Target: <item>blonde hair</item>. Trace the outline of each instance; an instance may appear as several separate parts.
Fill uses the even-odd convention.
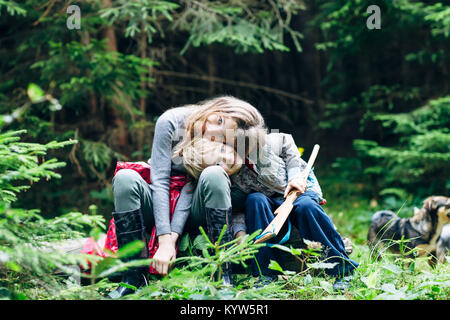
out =
[[[204,156],[207,154],[217,155],[214,162],[217,162],[221,156],[221,152],[217,152],[217,148],[222,147],[224,143],[212,141],[210,139],[201,137],[202,136],[196,136],[183,150],[182,156],[183,164],[189,174],[197,180],[204,169],[213,164],[204,164]],[[242,164],[240,162],[233,165],[235,171],[239,170]],[[235,155],[238,153],[234,150]]]
[[[236,140],[244,139],[245,145],[245,155],[241,154],[244,158],[255,148],[264,144],[267,131],[265,127],[264,119],[258,110],[249,103],[240,99],[230,96],[221,96],[203,101],[197,104],[195,111],[188,117],[186,121],[184,134],[183,138],[175,148],[174,153],[175,156],[182,156],[184,148],[190,145],[195,136],[202,136],[203,132],[203,126],[207,118],[214,113],[218,113],[232,118],[237,124],[237,128],[235,131]]]

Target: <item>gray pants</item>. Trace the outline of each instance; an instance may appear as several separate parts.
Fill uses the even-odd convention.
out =
[[[198,226],[206,226],[206,216],[205,207],[212,208],[232,208],[244,213],[244,205],[247,194],[232,186],[228,175],[220,166],[210,166],[203,171],[194,187],[189,215],[185,228],[189,231],[198,231]],[[115,174],[112,183],[114,198],[115,211],[119,212],[124,211],[135,210],[141,208],[144,218],[144,223],[149,232],[155,224],[155,220],[153,214],[153,200],[150,185],[135,171],[131,169],[122,169]],[[235,228],[235,232],[240,231]]]

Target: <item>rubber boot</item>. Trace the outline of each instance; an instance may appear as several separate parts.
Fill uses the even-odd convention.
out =
[[[122,212],[113,212],[113,216],[115,224],[117,240],[119,249],[127,244],[137,240],[144,241],[145,245],[141,251],[131,256],[122,259],[122,261],[127,262],[132,260],[148,258],[148,254],[146,234],[141,209]],[[146,275],[148,271],[148,267],[144,266],[145,267],[132,267],[123,272],[121,282],[138,288],[146,284]],[[134,292],[134,290],[120,285],[116,290],[110,293],[108,297],[113,299],[117,299]]]
[[[225,224],[228,226],[221,240],[221,243],[225,243],[229,242],[233,240],[233,236],[231,231],[232,207],[225,209],[209,208],[205,208],[206,212],[206,220],[207,224],[208,236],[214,244],[218,239]],[[222,284],[226,286],[232,286],[232,272],[231,263],[229,262],[227,263],[223,263],[221,267],[222,269]]]

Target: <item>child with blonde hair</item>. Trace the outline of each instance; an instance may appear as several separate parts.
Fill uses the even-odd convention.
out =
[[[176,243],[188,224],[198,231],[198,225],[205,225],[212,239],[217,239],[222,226],[227,223],[231,210],[232,197],[227,174],[217,166],[205,169],[199,178],[194,192],[189,192],[189,184],[182,188],[171,219],[170,214],[169,191],[170,177],[186,173],[184,166],[172,158],[173,152],[189,144],[192,139],[197,136],[205,137],[213,141],[219,141],[234,146],[234,136],[244,136],[247,140],[264,132],[264,119],[255,106],[241,99],[226,95],[211,98],[197,103],[168,109],[156,121],[149,163],[151,168],[150,176],[151,184],[146,183],[136,171],[122,168],[113,178],[112,185],[114,200],[114,211],[112,215],[117,223],[116,232],[119,248],[135,240],[146,241],[146,231],[150,231],[155,225],[158,244],[158,248],[153,257],[155,270],[162,275],[167,275],[170,265],[176,258]],[[112,298],[120,298],[135,291],[130,287],[140,287],[145,284],[148,268],[144,267],[133,267],[123,272],[121,282],[129,285],[119,287],[108,296]],[[128,259],[146,258],[147,254],[144,249],[142,254],[133,255]],[[225,284],[230,284],[228,273],[225,269],[223,279]],[[248,143],[245,147],[246,152],[250,152],[253,146]],[[226,131],[233,131],[232,135],[226,135]],[[228,238],[233,236],[227,233]]]
[[[183,150],[183,163],[189,173],[194,177],[199,177],[202,171],[212,166],[220,166],[230,177],[231,183],[247,195],[245,202],[245,219],[247,230],[251,233],[259,229],[264,230],[275,217],[273,213],[283,202],[287,194],[293,189],[297,189],[302,193],[296,200],[288,221],[289,225],[294,225],[298,230],[302,239],[320,242],[328,262],[335,263],[334,267],[325,271],[336,278],[334,289],[345,289],[348,285],[348,277],[359,264],[348,257],[343,240],[335,228],[331,220],[320,205],[323,200],[322,191],[312,170],[305,185],[302,172],[306,166],[306,162],[302,160],[297,147],[291,136],[283,133],[272,133],[266,136],[265,143],[258,152],[255,163],[242,159],[233,148],[207,139],[199,139],[198,143],[192,143]],[[271,244],[261,248],[256,255],[257,265],[254,261],[252,267],[254,276],[262,275],[263,281],[272,281],[276,273],[268,268],[270,261],[273,257]]]

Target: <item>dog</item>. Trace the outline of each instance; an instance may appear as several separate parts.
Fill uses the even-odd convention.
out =
[[[441,262],[442,263],[446,262],[446,258],[450,253],[450,224],[446,224],[443,228],[439,238],[436,251],[436,255],[437,261]]]
[[[389,248],[395,253],[400,253],[401,248],[398,240],[404,239],[405,252],[417,247],[419,256],[430,255],[436,256],[436,252],[440,235],[445,224],[450,221],[450,198],[443,196],[431,196],[424,200],[422,209],[415,208],[413,217],[409,218],[399,218],[393,211],[384,210],[376,212],[372,217],[368,233],[367,239],[369,247],[373,249],[376,248],[380,249],[387,240],[395,240],[389,244]]]

